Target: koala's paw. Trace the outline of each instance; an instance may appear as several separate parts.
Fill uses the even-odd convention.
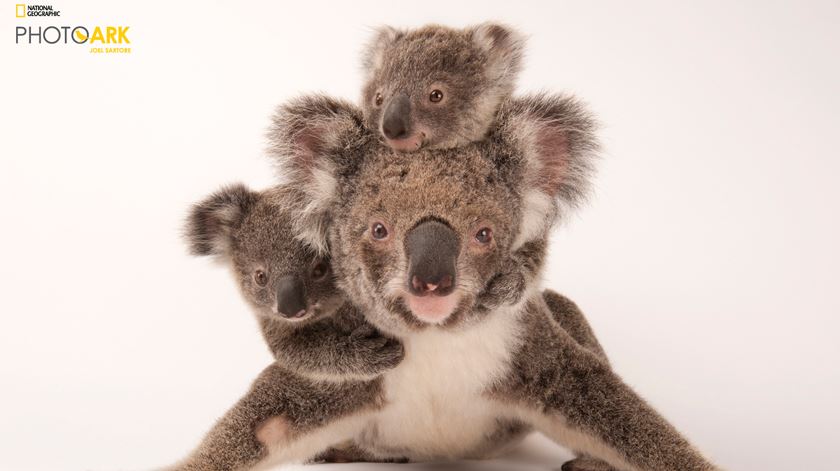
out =
[[[563,464],[561,468],[562,471],[617,471],[617,470],[605,462],[591,457],[579,457]]]
[[[351,348],[359,362],[359,369],[368,373],[378,373],[395,367],[401,362],[404,356],[404,349],[401,342],[384,336],[371,326],[361,326],[351,334]]]
[[[514,266],[509,270],[498,274],[489,281],[485,288],[479,296],[477,301],[479,305],[485,308],[490,309],[503,305],[509,305],[514,304],[521,298],[526,286],[526,281],[524,275],[518,266]]]

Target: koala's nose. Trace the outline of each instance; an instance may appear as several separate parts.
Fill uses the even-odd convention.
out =
[[[296,276],[288,275],[278,279],[277,292],[277,305],[278,313],[284,317],[289,318],[299,318],[306,314],[306,307],[307,309],[305,286],[302,280]]]
[[[405,93],[400,93],[390,100],[384,111],[382,125],[382,133],[389,139],[401,139],[407,137],[409,133],[411,107],[409,98]]]
[[[459,251],[459,242],[457,234],[445,223],[435,220],[428,220],[418,225],[407,233],[405,245],[409,260],[409,277],[408,288],[410,293],[420,296],[428,295],[445,296],[454,290],[456,278],[456,264]]]
[[[434,275],[427,278],[422,278],[417,275],[412,275],[411,284],[413,289],[412,293],[418,295],[435,294],[442,295],[451,291],[452,283],[452,275]]]

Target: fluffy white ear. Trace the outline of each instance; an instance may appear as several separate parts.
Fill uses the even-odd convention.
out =
[[[390,26],[381,26],[375,29],[371,38],[365,46],[362,53],[362,64],[364,71],[369,74],[381,66],[384,53],[388,46],[404,35],[405,33]]]
[[[486,22],[467,29],[473,42],[486,53],[488,79],[506,94],[512,93],[518,75],[521,69],[526,39],[519,32],[512,28],[498,23]]]
[[[192,254],[201,256],[212,255],[223,258],[230,256],[232,233],[242,222],[259,199],[259,194],[251,190],[243,184],[237,183],[223,188],[207,197],[193,206],[187,219],[184,232],[184,236]]]
[[[544,236],[554,223],[584,202],[589,192],[599,147],[595,132],[597,124],[583,104],[570,96],[541,94],[507,100],[502,106],[499,116],[499,137],[513,146],[513,153],[519,157],[523,166],[523,219],[516,245]]]
[[[286,186],[291,191],[288,206],[295,230],[299,238],[321,253],[327,253],[327,231],[330,220],[330,206],[338,193],[338,177],[346,167],[358,164],[359,156],[353,151],[364,139],[367,134],[362,124],[361,111],[351,103],[321,95],[309,95],[297,98],[279,107],[273,118],[273,123],[268,135],[270,144],[269,151]]]

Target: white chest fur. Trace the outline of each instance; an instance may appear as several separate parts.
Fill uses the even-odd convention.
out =
[[[495,430],[497,418],[506,416],[497,404],[483,397],[482,393],[493,381],[503,377],[508,370],[512,353],[520,340],[520,328],[517,309],[495,311],[490,318],[458,331],[451,331],[435,328],[404,338],[406,356],[402,363],[384,376],[387,405],[372,418],[356,441],[363,447],[385,455],[397,454],[415,460],[423,460],[464,457],[481,445],[488,434]]]

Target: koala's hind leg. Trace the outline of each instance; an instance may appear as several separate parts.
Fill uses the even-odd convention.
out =
[[[248,393],[219,420],[196,449],[185,460],[167,469],[175,471],[210,471],[259,469],[284,462],[301,462],[314,455],[328,445],[345,441],[357,432],[368,412],[379,407],[381,391],[379,380],[338,383],[315,382],[287,371],[274,364],[264,370],[255,381]]]
[[[670,424],[619,378],[601,358],[578,344],[570,335],[553,323],[541,302],[531,302],[522,320],[525,334],[522,346],[514,355],[509,375],[490,393],[495,397],[512,405],[521,418],[557,442],[605,462],[614,468],[625,471],[703,471],[716,469]]]

